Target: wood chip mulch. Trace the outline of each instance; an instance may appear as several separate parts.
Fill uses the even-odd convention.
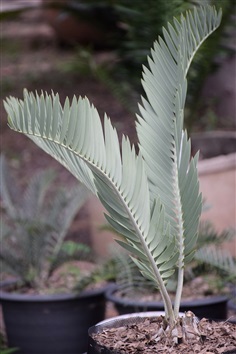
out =
[[[198,324],[198,330],[205,335],[203,335],[188,339],[188,343],[185,339],[179,344],[173,344],[167,336],[161,339],[159,335],[162,322],[161,317],[149,319],[147,318],[143,321],[137,323],[125,325],[117,328],[106,328],[101,332],[92,335],[93,339],[101,345],[110,349],[112,354],[168,354],[193,354],[197,353],[204,354],[236,354],[236,324],[228,322],[210,322],[203,318]]]

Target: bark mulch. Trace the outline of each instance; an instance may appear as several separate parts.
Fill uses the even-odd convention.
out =
[[[117,328],[104,328],[103,331],[92,335],[93,339],[99,342],[99,344],[108,347],[111,351],[112,354],[171,354],[193,354],[198,353],[205,354],[236,354],[236,324],[225,321],[226,322],[210,322],[204,318],[197,323],[197,328],[200,334],[198,335],[192,335],[193,328],[185,327],[186,331],[178,333],[178,344],[174,344],[168,335],[160,335],[160,330],[163,323],[163,319],[160,315],[160,317],[150,319],[148,318],[142,321],[135,322],[131,324],[123,325]]]

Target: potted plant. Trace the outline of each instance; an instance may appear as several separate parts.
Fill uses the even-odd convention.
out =
[[[210,342],[210,349],[220,343],[221,353],[235,347],[236,343],[231,330],[234,325],[227,323],[214,325],[205,320],[198,321],[192,312],[187,312],[184,317],[178,316],[183,285],[185,265],[193,259],[197,238],[199,219],[201,214],[202,204],[197,172],[198,154],[191,158],[191,148],[187,133],[183,128],[184,108],[187,89],[186,75],[194,55],[201,44],[220,24],[221,11],[217,12],[214,7],[205,6],[188,13],[162,31],[164,39],[155,42],[152,56],[148,59],[150,70],[144,67],[143,86],[148,99],[143,98],[137,123],[137,132],[139,140],[139,152],[137,153],[127,137],[123,137],[121,151],[116,131],[107,116],[104,117],[104,131],[97,111],[87,98],[74,98],[71,104],[68,99],[61,106],[58,95],[36,94],[25,92],[23,101],[10,96],[6,101],[5,107],[8,114],[10,127],[14,130],[25,134],[48,153],[61,162],[81,181],[97,195],[108,212],[107,219],[114,228],[125,237],[125,241],[120,240],[116,241],[127,250],[143,275],[153,281],[159,289],[164,303],[165,316],[138,322],[120,329],[109,328],[109,324],[94,327],[89,333],[90,341],[87,353],[98,353],[102,350],[107,353],[136,352],[141,340],[144,353],[179,351],[196,348],[200,353]],[[177,268],[178,277],[175,301],[173,306],[166,284]],[[136,329],[136,334],[131,332]]]
[[[228,317],[227,305],[231,295],[231,285],[235,282],[236,264],[235,260],[231,254],[222,248],[222,245],[234,236],[233,231],[227,230],[218,234],[211,223],[203,223],[200,228],[197,244],[197,250],[192,261],[186,266],[183,291],[180,306],[180,311],[184,311],[191,310],[199,318],[206,317],[210,319],[224,320]],[[115,265],[114,277],[115,279],[115,284],[107,290],[106,295],[107,300],[113,303],[113,304],[120,315],[136,312],[157,311],[164,311],[164,306],[159,292],[151,281],[142,277],[137,266],[132,261],[127,252],[119,252],[115,248],[112,253]],[[176,283],[176,274],[168,281],[168,290],[173,300],[175,295]]]
[[[26,189],[22,191],[7,164],[5,157],[1,154],[0,161],[1,180],[0,189],[3,210],[2,217],[0,258],[1,271],[14,277],[14,281],[8,279],[1,284],[0,300],[2,307],[7,338],[9,346],[19,348],[18,353],[30,354],[43,353],[79,353],[86,350],[87,341],[86,337],[87,329],[105,316],[105,286],[88,291],[82,288],[80,292],[74,290],[78,280],[84,276],[83,263],[77,261],[88,259],[89,247],[84,244],[76,243],[65,239],[74,218],[89,196],[88,190],[81,185],[66,189],[55,186],[55,174],[53,170],[40,171],[29,180]],[[92,271],[95,266],[89,265]],[[76,263],[71,261],[76,259]]]

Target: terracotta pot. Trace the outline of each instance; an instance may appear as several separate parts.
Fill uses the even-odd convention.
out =
[[[89,327],[104,319],[105,315],[105,288],[84,292],[78,295],[74,294],[34,295],[29,295],[13,293],[9,293],[4,291],[0,291],[0,301],[2,309],[8,344],[11,347],[16,347],[20,349],[16,353],[23,354],[78,354],[86,351],[87,343],[87,332]]]
[[[204,133],[194,134],[191,136],[192,142],[193,152],[200,150],[200,158],[198,168],[200,186],[200,190],[206,203],[209,207],[206,211],[202,213],[201,220],[204,221],[210,221],[218,232],[222,231],[229,228],[236,228],[236,218],[235,220],[236,210],[235,196],[236,190],[235,180],[236,172],[236,132],[212,131]],[[224,248],[228,250],[234,256],[236,256],[235,240],[224,244]]]
[[[201,318],[205,317],[209,319],[222,320],[227,319],[227,308],[228,296],[211,296],[205,298],[188,301],[181,301],[180,310],[182,312],[188,311],[192,311],[197,317]],[[106,290],[106,299],[114,304],[116,309],[120,315],[131,313],[149,311],[164,311],[164,306],[162,301],[145,302],[140,300],[124,298],[118,295],[118,287],[115,285]]]

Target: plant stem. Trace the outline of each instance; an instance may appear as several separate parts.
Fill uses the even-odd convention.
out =
[[[179,315],[179,310],[182,293],[183,286],[184,272],[184,237],[183,216],[182,205],[181,201],[181,197],[179,185],[178,166],[177,158],[176,154],[176,150],[175,148],[174,163],[174,179],[176,195],[176,202],[177,208],[176,206],[177,227],[178,225],[177,232],[177,238],[179,254],[178,265],[178,276],[177,287],[174,306],[174,313],[176,319]]]
[[[179,316],[179,312],[180,304],[182,293],[183,288],[184,270],[183,266],[179,266],[178,269],[178,280],[176,293],[174,307],[174,314],[176,318]]]

